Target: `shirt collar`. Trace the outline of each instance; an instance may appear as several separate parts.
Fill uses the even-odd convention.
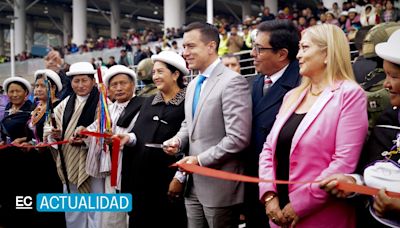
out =
[[[78,95],[76,96],[79,102],[83,102],[87,100],[89,96],[89,94],[85,96],[80,96]]]
[[[289,65],[288,63],[287,65],[282,68],[282,69],[270,76],[269,77],[271,80],[273,85],[276,81],[278,81],[281,76],[282,76]],[[265,77],[268,77],[266,74]]]
[[[217,65],[221,62],[220,58],[217,58],[213,63],[206,68],[204,72],[200,72],[201,76],[202,74],[203,76],[208,78],[211,74]]]
[[[186,88],[183,88],[176,94],[174,98],[173,98],[168,102],[165,104],[171,104],[177,106],[181,104],[185,98]],[[161,103],[165,103],[164,99],[160,91],[158,91],[154,98],[152,102],[152,105],[155,105]]]
[[[126,107],[130,101],[131,100],[137,95],[133,94],[133,96],[131,97],[132,98],[127,101],[120,103],[116,101],[115,104],[118,106]]]

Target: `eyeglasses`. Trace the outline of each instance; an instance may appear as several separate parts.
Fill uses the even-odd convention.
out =
[[[261,47],[254,44],[253,45],[253,50],[255,50],[257,55],[260,55],[261,52],[268,50],[272,50],[275,48],[269,47]]]

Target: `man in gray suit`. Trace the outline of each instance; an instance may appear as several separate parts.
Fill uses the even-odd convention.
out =
[[[201,73],[188,85],[185,102],[185,117],[180,130],[173,138],[163,143],[167,146],[164,151],[171,155],[177,153],[179,149],[189,145],[189,154],[178,163],[189,163],[235,173],[243,173],[243,166],[240,153],[249,143],[251,131],[251,112],[252,108],[250,91],[246,79],[223,65],[216,52],[219,46],[219,37],[218,30],[212,25],[198,22],[194,22],[186,27],[183,39],[183,55],[191,69],[197,70]],[[188,177],[185,199],[189,228],[218,227],[237,227],[239,216],[238,205],[243,202],[244,192],[244,184],[239,182],[221,180],[194,174]]]

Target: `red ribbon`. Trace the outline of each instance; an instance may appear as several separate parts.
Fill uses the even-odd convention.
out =
[[[80,134],[88,136],[96,137],[101,138],[110,138],[114,135],[103,133],[95,132],[85,131],[81,131]]]
[[[337,188],[341,190],[351,192],[355,192],[361,194],[374,196],[378,195],[378,193],[380,189],[369,187],[361,185],[354,184],[342,182],[339,182]],[[396,198],[400,198],[400,193],[388,191],[384,192],[390,197]]]
[[[101,138],[112,138],[112,156],[111,177],[111,186],[113,187],[117,186],[117,178],[118,164],[120,148],[120,139],[117,137],[111,137],[114,135],[109,134],[97,133],[99,132],[82,131],[80,134],[88,136],[96,137]],[[31,145],[16,145],[12,144],[0,145],[0,150],[9,147],[14,146],[20,148],[41,148],[48,147],[54,145],[58,145],[65,144],[69,143],[69,140],[65,140],[63,141],[59,141],[45,144],[35,145],[37,146]]]
[[[0,150],[4,149],[12,145],[6,145],[8,144],[4,145],[0,145]]]
[[[20,148],[42,148],[51,146],[56,145],[60,145],[69,143],[69,140],[66,140],[62,141],[58,141],[49,143],[45,143],[37,145],[20,145],[11,144],[9,145],[14,146]]]
[[[120,147],[120,138],[116,137],[113,137],[112,140],[113,144],[112,149],[112,159],[111,178],[111,186],[113,187],[117,186],[117,176],[118,166]]]
[[[93,132],[85,131],[81,131],[80,134],[89,136],[105,138],[112,138],[112,155],[111,174],[111,186],[113,187],[117,186],[117,178],[118,164],[120,148],[120,139],[117,137],[111,137],[114,135],[103,133]]]
[[[103,82],[101,69],[101,65],[99,63],[97,66],[97,72],[99,84],[102,84]]]
[[[24,148],[41,148],[48,147],[54,145],[58,145],[65,144],[69,143],[69,140],[63,140],[65,141],[60,141],[49,143],[45,143],[38,145],[22,145],[10,144],[2,145],[0,146],[0,150],[10,147],[15,146],[13,147]]]
[[[209,168],[196,165],[192,164],[179,164],[175,163],[172,167],[178,167],[184,171],[201,175],[226,180],[246,182],[254,183],[265,182],[279,184],[315,184],[320,182],[318,181],[296,181],[274,180],[270,180],[247,176],[214,169]],[[378,194],[379,190],[375,188],[354,184],[342,182],[339,182],[337,188],[344,191],[351,192],[355,192],[361,194],[369,195],[373,196]],[[386,191],[386,194],[390,197],[400,198],[400,193]]]

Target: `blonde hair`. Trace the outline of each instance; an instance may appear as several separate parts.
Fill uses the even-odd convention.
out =
[[[335,81],[348,80],[356,81],[355,79],[351,63],[350,49],[348,41],[343,31],[338,26],[330,24],[323,24],[310,27],[302,32],[302,35],[307,34],[309,35],[312,42],[326,52],[326,66],[325,71],[328,82],[331,87]],[[300,85],[292,91],[292,93],[283,107],[283,110],[287,110],[293,104],[303,91],[309,87],[311,83],[310,79],[307,77],[303,77]],[[324,59],[320,60],[324,62]]]

